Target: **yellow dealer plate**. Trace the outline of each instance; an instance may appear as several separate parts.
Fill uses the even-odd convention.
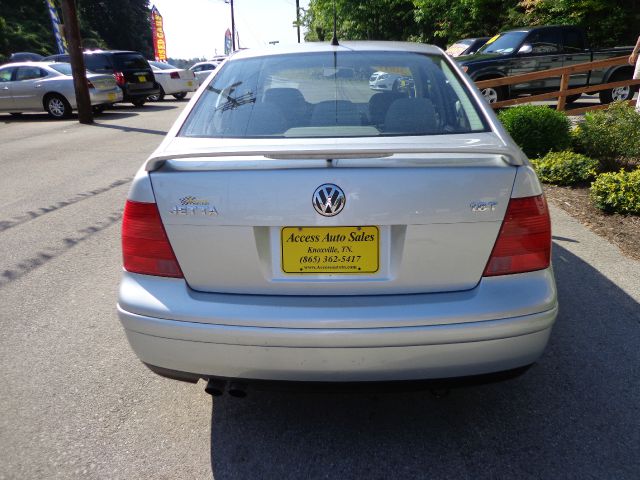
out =
[[[145,83],[146,81],[146,76],[138,76],[138,81],[141,83]]]
[[[115,93],[109,93],[108,95],[108,99],[111,101],[115,101],[116,99],[117,98]]]
[[[192,81],[187,81],[187,86],[190,87],[194,84],[193,83]]]
[[[283,272],[293,274],[368,274],[377,272],[379,268],[379,229],[375,226],[355,226],[353,227],[284,227],[281,231],[282,265]]]

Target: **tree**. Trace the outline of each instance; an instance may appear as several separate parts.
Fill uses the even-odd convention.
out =
[[[83,24],[95,31],[108,47],[112,49],[133,50],[142,52],[148,58],[153,58],[153,49],[150,19],[149,0],[78,0],[79,15]]]
[[[640,0],[409,0],[335,0],[339,38],[348,39],[406,40],[430,43],[445,46],[460,38],[492,35],[511,28],[555,24],[576,25],[584,28],[595,47],[633,44],[640,31]],[[305,39],[310,40],[330,40],[333,26],[333,0],[311,0],[303,21],[308,30]]]
[[[0,0],[0,55],[7,57],[13,52],[28,51],[45,55],[54,53],[55,43],[47,8],[44,0],[22,0],[18,2],[10,0]]]
[[[417,33],[417,27],[414,20],[414,9],[413,0],[335,0],[337,23],[338,39],[359,40],[399,40],[408,38]],[[321,41],[331,39],[333,30],[333,0],[312,0],[303,18],[308,31],[304,39],[311,41],[317,40]]]

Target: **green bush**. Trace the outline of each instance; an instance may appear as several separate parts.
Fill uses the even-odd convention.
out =
[[[594,178],[597,172],[599,166],[599,162],[586,156],[569,151],[551,152],[541,159],[531,161],[532,164],[542,182],[552,184],[566,186],[586,182]]]
[[[499,118],[511,136],[529,158],[540,158],[551,151],[562,151],[570,146],[570,123],[565,114],[545,106],[523,105],[503,110],[499,114]]]
[[[585,121],[575,129],[573,136],[574,146],[576,150],[590,157],[599,159],[604,170],[617,170],[622,166],[626,166],[640,160],[640,116],[633,107],[625,102],[614,102],[605,110],[585,113]]]
[[[640,168],[630,172],[622,170],[614,173],[604,173],[598,176],[592,184],[590,191],[590,197],[597,207],[605,211],[626,214],[640,214]]]

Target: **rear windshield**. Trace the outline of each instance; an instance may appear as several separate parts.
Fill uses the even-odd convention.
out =
[[[442,57],[406,52],[372,52],[341,51],[337,52],[295,54],[231,60],[225,64],[207,87],[181,129],[180,136],[221,138],[278,137],[324,137],[426,135],[487,131],[487,126],[469,93]]]
[[[100,53],[95,53],[91,54],[84,54],[85,67],[89,70],[93,72],[104,73],[113,73],[114,69],[110,61],[109,55]]]
[[[178,68],[170,64],[156,61],[149,61],[149,64],[159,69],[164,70],[175,69]]]
[[[149,66],[147,62],[143,56],[139,54],[132,53],[130,54],[118,54],[114,55],[114,62],[117,68],[121,70],[138,69],[148,70]]]
[[[72,74],[72,69],[70,64],[68,63],[57,63],[49,65],[50,67],[51,68],[64,75],[68,75],[71,76]]]

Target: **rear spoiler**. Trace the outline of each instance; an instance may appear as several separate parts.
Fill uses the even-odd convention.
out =
[[[499,156],[506,164],[516,166],[526,165],[522,155],[514,155],[514,151],[504,148],[490,148],[473,146],[453,148],[437,148],[406,146],[395,146],[387,148],[334,148],[311,149],[305,148],[282,150],[280,146],[262,147],[258,150],[249,150],[245,148],[227,148],[214,150],[210,149],[205,150],[193,149],[189,151],[177,152],[169,154],[154,154],[146,161],[145,170],[149,172],[155,171],[161,168],[167,160],[236,157],[260,157],[275,160],[324,160],[355,159],[368,159],[390,157],[394,155],[437,154],[449,154],[492,155]]]

